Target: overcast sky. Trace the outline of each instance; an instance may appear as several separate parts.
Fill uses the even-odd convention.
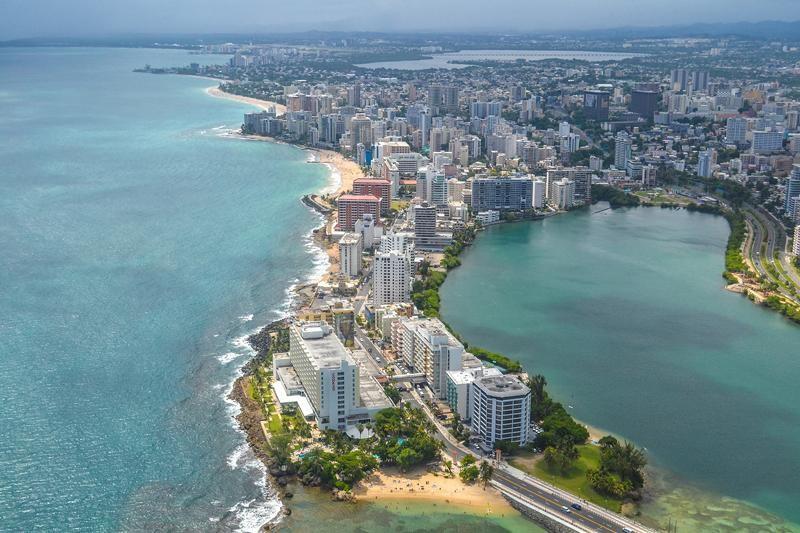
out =
[[[311,30],[354,30],[389,31],[412,30],[467,30],[476,29],[520,31],[609,28],[629,25],[652,26],[701,22],[724,22],[772,20],[795,20],[800,18],[800,0],[621,0],[281,0],[0,0],[0,40],[23,37],[88,36],[104,36],[121,33],[194,32],[265,32]]]

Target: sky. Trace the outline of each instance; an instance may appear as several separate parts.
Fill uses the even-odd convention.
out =
[[[0,40],[30,37],[76,37],[107,36],[125,33],[193,33],[286,32],[310,30],[414,31],[459,31],[482,30],[535,32],[553,30],[614,28],[624,26],[656,26],[702,22],[729,22],[769,20],[797,20],[799,0],[620,0],[254,0],[0,0]]]

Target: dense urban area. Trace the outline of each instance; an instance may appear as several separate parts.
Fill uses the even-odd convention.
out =
[[[800,324],[800,50],[797,42],[729,36],[631,39],[455,36],[308,35],[257,44],[227,43],[192,47],[197,53],[220,54],[220,64],[141,69],[148,72],[197,75],[219,79],[222,92],[262,102],[262,111],[245,114],[241,134],[301,145],[318,155],[337,151],[343,187],[337,193],[309,195],[302,200],[327,218],[315,236],[331,257],[331,269],[319,283],[299,288],[300,305],[291,318],[271,324],[251,340],[259,352],[240,384],[253,410],[258,435],[250,434],[281,484],[288,476],[331,489],[338,499],[349,499],[354,485],[382,466],[434,469],[468,483],[490,484],[519,510],[549,527],[583,531],[647,530],[634,520],[645,482],[645,452],[615,437],[594,435],[547,393],[547,379],[491,348],[468,345],[469,332],[455,331],[439,317],[439,290],[449,271],[460,266],[460,255],[489,225],[540,220],[575,209],[600,210],[638,206],[653,209],[684,209],[725,217],[731,228],[722,276],[728,287]]]

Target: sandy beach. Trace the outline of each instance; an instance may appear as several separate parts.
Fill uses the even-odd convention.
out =
[[[274,102],[254,98],[231,94],[223,91],[217,86],[213,86],[206,89],[206,93],[214,97],[227,99],[255,106],[262,110],[269,110],[274,107],[277,115],[285,114],[286,110],[284,105]]]
[[[379,502],[385,500],[426,502],[449,507],[461,507],[473,514],[499,516],[512,515],[517,513],[500,494],[497,490],[488,485],[485,490],[480,482],[469,485],[464,484],[458,477],[449,478],[431,473],[403,474],[396,469],[386,468],[374,473],[357,485],[353,492],[359,501]]]

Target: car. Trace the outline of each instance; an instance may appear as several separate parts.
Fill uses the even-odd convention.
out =
[[[566,514],[570,514],[571,512],[569,508],[565,506],[562,506],[561,509],[562,512]]]
[[[582,506],[578,503],[577,502],[570,505],[574,509],[579,511],[582,510]]]
[[[627,527],[623,527],[622,530],[623,533],[634,533],[634,529],[633,531],[632,529]]]

